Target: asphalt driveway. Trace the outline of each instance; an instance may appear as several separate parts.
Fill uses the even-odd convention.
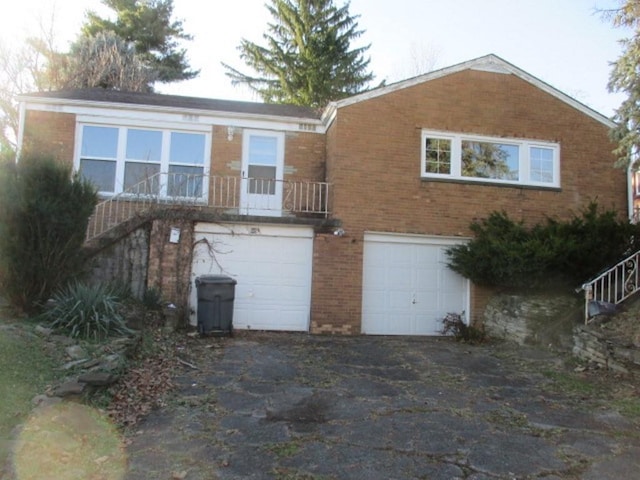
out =
[[[630,379],[613,378],[608,374],[576,374],[557,356],[534,349],[505,345],[469,346],[444,338],[334,337],[287,334],[246,333],[227,340],[191,339],[183,346],[184,370],[174,379],[179,389],[167,406],[151,414],[129,438],[129,480],[170,479],[204,480],[221,479],[556,479],[617,480],[640,478],[640,431],[635,421],[621,414],[620,403],[613,399],[618,388],[629,388]]]

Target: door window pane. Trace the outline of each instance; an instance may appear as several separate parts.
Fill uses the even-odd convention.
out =
[[[176,132],[171,132],[170,156],[169,163],[196,164],[204,164],[205,136],[202,134],[195,134]]]
[[[256,194],[262,194],[275,195],[276,177],[276,167],[256,165],[249,165],[248,169],[249,185],[249,193]]]
[[[127,132],[127,138],[126,155],[127,159],[131,159],[154,162],[159,162],[161,158],[162,138],[162,131],[130,129]]]
[[[117,157],[118,129],[109,127],[84,126],[82,132],[81,157],[104,158],[114,159]]]
[[[249,154],[249,165],[262,165],[277,166],[277,138],[273,137],[259,136],[254,135],[250,137]]]
[[[80,175],[94,184],[99,192],[115,192],[115,186],[116,161],[81,159],[80,164]]]

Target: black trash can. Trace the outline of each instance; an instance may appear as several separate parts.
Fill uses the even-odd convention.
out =
[[[195,283],[197,290],[197,319],[198,331],[202,334],[231,334],[232,330],[233,312],[236,280],[230,277],[223,275],[205,275],[196,278]]]

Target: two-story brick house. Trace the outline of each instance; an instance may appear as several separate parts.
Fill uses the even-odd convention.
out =
[[[549,217],[567,218],[594,200],[627,216],[629,205],[627,172],[614,168],[609,119],[499,58],[490,55],[331,103],[323,112],[297,107],[159,95],[90,90],[23,95],[21,145],[53,152],[96,183],[111,208],[124,202],[133,205],[147,198],[174,208],[172,215],[148,217],[146,285],[161,289],[165,300],[190,306],[192,323],[197,306],[194,278],[207,273],[224,273],[237,279],[233,327],[240,328],[358,334],[438,334],[442,317],[449,312],[465,312],[466,319],[478,320],[489,293],[446,268],[446,248],[470,238],[469,224],[497,209],[530,223]],[[127,218],[103,207],[94,220],[94,227],[107,219],[118,223]]]

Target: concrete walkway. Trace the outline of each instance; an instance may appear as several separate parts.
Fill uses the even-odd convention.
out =
[[[175,380],[180,389],[168,406],[150,415],[132,436],[128,448],[130,471],[126,479],[352,479],[356,480],[395,479],[555,479],[616,480],[640,478],[640,431],[633,421],[621,415],[605,398],[621,380],[611,378],[609,384],[593,386],[580,380],[553,355],[526,348],[501,345],[476,347],[436,338],[327,337],[292,334],[247,333],[228,340],[192,339],[184,347],[184,357],[199,369],[185,368]]]

